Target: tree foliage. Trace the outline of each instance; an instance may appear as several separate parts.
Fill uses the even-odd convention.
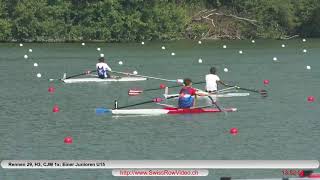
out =
[[[261,38],[276,38],[298,34],[305,36],[316,37],[320,37],[320,0],[0,0],[0,41],[10,41],[14,40],[25,41],[96,41],[119,42],[147,40],[169,40],[185,38],[198,38],[209,32],[220,34],[227,31],[234,32],[242,38],[260,37]],[[216,17],[217,26],[211,26],[206,22],[194,22],[192,17],[197,13],[205,9],[215,9],[217,12],[255,20],[257,22],[255,26],[249,23],[228,17]]]

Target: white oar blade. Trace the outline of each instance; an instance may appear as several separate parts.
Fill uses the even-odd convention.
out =
[[[144,91],[142,90],[130,89],[128,92],[128,95],[131,96],[137,96],[139,95]]]
[[[62,80],[66,79],[67,75],[66,77],[66,73],[64,73],[62,79]]]

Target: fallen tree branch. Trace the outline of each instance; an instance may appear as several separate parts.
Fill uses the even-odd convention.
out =
[[[208,10],[205,12],[204,12],[203,16],[205,16],[212,13],[213,12],[217,10],[215,9],[211,9],[213,10]]]
[[[212,18],[208,18],[213,14],[209,14],[209,15],[202,17],[203,18],[208,20],[212,22],[210,23],[214,26],[212,27],[216,27]]]
[[[200,38],[202,39],[206,38],[209,34],[211,30],[211,28],[209,28],[209,29],[205,35]]]
[[[192,20],[195,21],[202,21],[200,20],[205,19],[211,21],[212,25],[215,26],[214,22],[212,21],[214,20],[209,17],[213,14],[211,13],[217,10],[215,9],[210,10],[204,9],[206,10],[202,10],[197,13],[197,14],[192,17]]]
[[[236,39],[236,37],[228,35],[214,35],[207,38],[208,39],[224,39],[222,38],[229,39]]]
[[[288,40],[294,38],[299,37],[299,35],[294,35],[292,36],[291,36],[287,37],[289,36],[284,37],[280,37],[280,39],[284,40]]]
[[[216,39],[220,38],[233,39],[241,39],[241,33],[239,29],[236,27],[238,27],[237,22],[242,22],[249,23],[255,26],[259,26],[255,23],[259,22],[257,20],[241,17],[238,16],[233,14],[226,14],[216,9],[207,10],[209,9],[205,9],[200,11],[199,11],[194,15],[192,16],[191,21],[192,19],[191,26],[193,22],[194,22],[208,25],[206,29],[207,30],[203,30],[202,34],[198,34],[198,38],[205,39]],[[188,29],[191,35],[192,33],[192,28]]]
[[[230,17],[241,20],[246,21],[256,26],[258,25],[254,24],[258,21],[256,20],[254,20],[246,18],[240,17],[230,14],[229,15],[221,13],[212,13],[212,15],[224,16],[229,17]]]
[[[193,17],[197,17],[198,16],[204,12],[208,11],[206,10],[208,9],[203,9],[205,10],[202,10],[195,14]]]

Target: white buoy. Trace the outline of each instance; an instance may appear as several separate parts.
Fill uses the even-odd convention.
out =
[[[308,65],[307,64],[306,69],[310,70],[311,68],[312,67]]]
[[[278,60],[277,57],[273,57],[273,61],[277,61]]]
[[[42,77],[41,73],[37,73],[37,77],[40,78]]]
[[[241,50],[239,50],[239,54],[243,54],[243,51]]]
[[[141,44],[144,45],[145,44],[142,40]]]
[[[101,52],[100,57],[104,57],[104,54],[102,53]]]
[[[307,53],[307,50],[305,49],[302,50],[304,51],[302,52]]]
[[[281,45],[283,48],[287,46],[284,44]]]
[[[226,48],[228,47],[225,45],[223,45],[224,50]]]
[[[18,45],[21,47],[23,47],[23,44],[21,43]]]
[[[198,44],[202,44],[202,42],[200,41],[198,41]]]
[[[34,67],[38,67],[38,63],[34,63],[33,67],[34,65]]]
[[[133,74],[137,75],[139,73],[137,71],[133,71]]]
[[[202,63],[203,62],[201,58],[199,60],[198,58],[198,63]]]
[[[83,43],[80,45],[85,46],[85,43]]]
[[[255,43],[255,40],[253,40],[250,42]]]
[[[33,50],[31,49],[29,49],[29,52],[33,52]]]
[[[101,48],[97,48],[97,51],[101,51]]]
[[[28,59],[28,55],[24,55],[24,59]]]
[[[306,39],[304,38],[301,40],[304,42],[306,42]]]
[[[170,54],[173,56],[175,56],[175,53],[173,52]]]
[[[165,46],[160,47],[163,49],[161,50],[165,50],[166,49]]]
[[[224,72],[228,72],[229,70],[226,68],[224,68]]]
[[[123,65],[123,62],[121,61],[118,62],[119,65]]]

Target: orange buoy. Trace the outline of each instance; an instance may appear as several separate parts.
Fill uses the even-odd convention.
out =
[[[64,143],[67,144],[72,144],[73,142],[73,138],[70,136],[68,136],[64,138]]]
[[[238,129],[236,128],[231,128],[230,130],[230,134],[235,135],[239,134],[238,133]]]
[[[270,82],[270,81],[266,79],[266,80],[263,81],[264,85],[268,85]]]
[[[315,97],[313,96],[308,96],[307,99],[308,102],[314,102],[315,101]]]
[[[54,93],[55,92],[55,88],[52,86],[51,85],[48,89],[49,94],[50,93]]]
[[[52,108],[52,112],[56,113],[60,111],[59,107],[57,106],[59,105],[54,105],[53,110]]]
[[[167,86],[164,84],[160,84],[159,88],[160,86],[160,89],[163,89]]]

